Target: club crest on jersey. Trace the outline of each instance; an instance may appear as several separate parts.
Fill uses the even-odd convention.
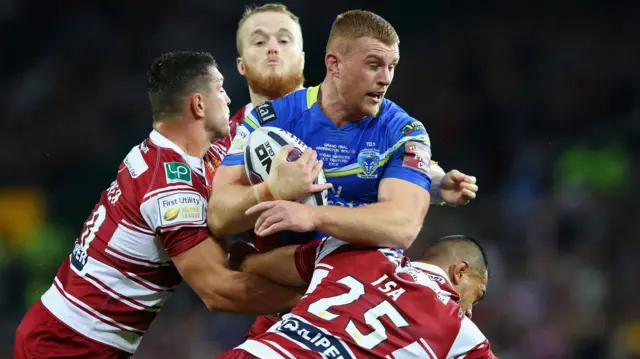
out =
[[[276,119],[276,114],[274,109],[270,101],[262,103],[255,108],[261,127],[267,123]]]
[[[168,184],[175,183],[186,183],[190,185],[192,184],[191,171],[188,165],[184,163],[176,162],[164,162],[166,180]]]
[[[378,174],[375,173],[379,166],[381,158],[380,154],[378,150],[374,148],[368,148],[360,151],[357,157],[357,160],[362,172],[357,174],[357,177],[362,178],[370,179],[374,179],[378,177]]]

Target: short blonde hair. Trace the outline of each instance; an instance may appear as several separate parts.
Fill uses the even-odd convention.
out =
[[[240,35],[241,29],[244,24],[251,16],[262,13],[281,13],[286,15],[293,20],[296,24],[300,25],[298,17],[290,11],[288,9],[284,4],[278,3],[269,3],[259,6],[247,6],[238,24],[236,35],[236,43],[238,54],[242,56],[242,43]]]
[[[372,12],[363,10],[352,10],[338,15],[331,28],[326,50],[329,51],[337,40],[343,40],[352,41],[364,37],[370,37],[378,40],[387,45],[399,44],[400,41],[396,31],[390,23],[380,16]]]

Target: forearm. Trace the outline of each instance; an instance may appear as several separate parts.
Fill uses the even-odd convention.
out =
[[[423,218],[421,211],[413,211],[413,207],[401,205],[391,202],[381,202],[355,208],[348,208],[337,206],[314,207],[315,229],[328,235],[351,243],[405,249],[411,245],[421,229]]]
[[[431,196],[430,203],[433,205],[443,205],[443,201],[440,195],[440,192],[442,180],[446,174],[444,170],[439,166],[437,162],[433,161],[432,160],[430,168],[430,176],[431,182],[430,191],[430,198]]]
[[[230,272],[223,278],[217,278],[217,284],[205,301],[210,310],[258,315],[282,312],[287,311],[294,307],[303,295],[303,291],[298,288],[291,288],[278,285],[263,278],[257,275],[239,272]]]
[[[245,211],[257,203],[252,186],[248,185],[231,183],[216,189],[212,195],[209,203],[208,214],[208,221],[210,229],[215,236],[220,237],[224,237],[251,229],[254,225],[259,215],[246,216]],[[256,187],[261,197],[267,197],[268,193],[265,193],[265,185],[261,184]]]
[[[288,286],[307,286],[299,273],[295,261],[295,255],[297,246],[293,245],[278,248],[264,253],[259,253],[248,255],[243,261],[239,269],[244,272],[259,275],[278,284]]]

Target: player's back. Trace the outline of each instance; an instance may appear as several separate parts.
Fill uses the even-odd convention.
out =
[[[148,139],[131,150],[119,167],[116,179],[104,192],[83,226],[72,253],[62,264],[52,286],[42,297],[42,303],[49,311],[65,324],[88,338],[128,352],[135,351],[143,335],[181,279],[170,258],[210,236],[205,221],[210,187],[204,174],[204,164],[202,160],[187,155],[155,130]]]
[[[308,273],[312,276],[307,294],[295,308],[265,334],[257,337],[248,345],[253,347],[253,354],[273,350],[282,357],[311,358],[331,357],[342,358],[453,358],[471,351],[475,354],[468,358],[491,358],[489,344],[474,324],[463,315],[457,302],[458,296],[451,286],[444,272],[438,267],[422,263],[411,263],[395,251],[387,249],[359,249],[334,239],[326,239],[316,245],[311,244],[298,251],[297,261],[301,274]],[[247,343],[239,347],[247,351]],[[311,275],[308,267],[315,268]]]

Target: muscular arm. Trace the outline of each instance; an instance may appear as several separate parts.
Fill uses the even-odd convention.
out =
[[[210,200],[208,210],[208,221],[209,227],[213,234],[218,237],[224,237],[247,230],[253,227],[258,215],[253,215],[249,216],[245,214],[246,210],[257,203],[250,184],[245,174],[244,165],[235,165],[233,166],[222,166],[218,168],[212,186],[212,195]],[[263,192],[263,183],[257,188]],[[261,196],[267,197],[267,193],[260,193]]]
[[[415,184],[397,178],[384,178],[379,186],[378,203],[356,208],[349,208],[334,206],[313,207],[315,227],[318,231],[351,243],[366,244],[395,248],[406,249],[411,245],[418,234],[428,210],[430,201],[430,196],[427,190]]]
[[[280,286],[253,274],[231,271],[224,266],[226,255],[221,246],[210,237],[192,248],[173,257],[173,262],[180,273],[185,280],[204,302],[209,310],[254,314],[265,314],[286,311],[293,307],[299,300],[301,296],[296,290]]]
[[[247,273],[257,274],[279,284],[289,286],[306,286],[307,283],[301,278],[295,260],[296,249],[300,246],[285,246],[265,253],[253,254],[246,257],[241,265],[240,270]]]

